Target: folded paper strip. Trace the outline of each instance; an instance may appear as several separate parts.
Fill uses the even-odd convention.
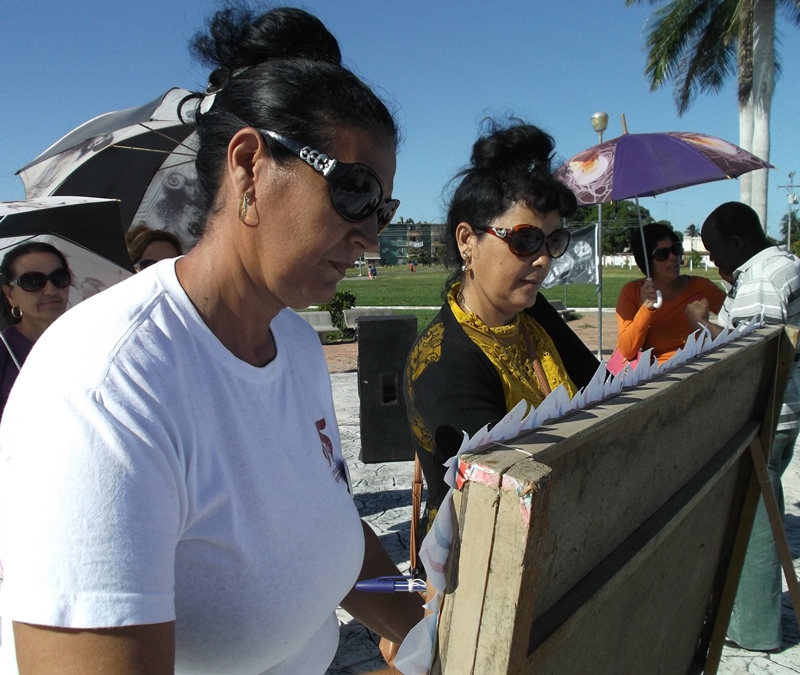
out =
[[[546,422],[604,400],[628,388],[636,386],[676,368],[690,360],[752,332],[763,324],[759,316],[749,322],[740,324],[735,328],[725,328],[714,340],[707,329],[697,331],[688,338],[685,347],[679,350],[667,361],[659,365],[647,350],[633,367],[628,366],[615,377],[608,377],[605,364],[601,363],[592,380],[570,400],[562,385],[552,391],[537,408],[528,410],[527,402],[522,401],[492,428],[484,427],[471,436],[464,432],[460,451],[445,463],[448,469],[445,479],[450,487],[431,529],[421,544],[420,557],[426,569],[428,586],[437,591],[426,607],[430,613],[410,632],[398,651],[395,667],[406,675],[429,675],[433,658],[439,609],[446,584],[445,571],[453,535],[453,491],[456,487],[459,456],[494,443],[502,443],[541,426]]]

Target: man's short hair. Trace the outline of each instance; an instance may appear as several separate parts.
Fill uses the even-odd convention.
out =
[[[713,227],[720,236],[727,239],[737,235],[750,241],[762,243],[767,241],[757,213],[749,206],[741,202],[731,201],[718,206],[705,220],[703,227]]]

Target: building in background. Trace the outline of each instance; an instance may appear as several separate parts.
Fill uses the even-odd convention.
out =
[[[419,264],[442,263],[444,254],[444,236],[445,228],[444,224],[432,223],[416,223],[412,220],[404,221],[400,221],[389,224],[379,236],[380,248],[378,253],[381,266],[394,265],[406,265],[414,259]],[[374,254],[366,254],[365,259],[370,263]]]

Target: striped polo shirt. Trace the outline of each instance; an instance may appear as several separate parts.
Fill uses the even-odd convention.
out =
[[[764,249],[734,271],[734,283],[718,315],[719,323],[734,326],[753,317],[761,317],[766,324],[785,324],[800,327],[800,258],[775,246]],[[800,344],[790,374],[777,429],[783,430],[797,427],[800,416],[800,371],[795,367],[800,353]]]

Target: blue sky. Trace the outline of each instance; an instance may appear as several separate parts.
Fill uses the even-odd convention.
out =
[[[611,116],[605,140],[621,134],[619,115],[625,112],[630,132],[697,131],[738,142],[738,112],[733,84],[719,94],[699,97],[684,118],[678,118],[669,87],[652,94],[644,77],[644,25],[652,9],[649,5],[625,9],[624,0],[503,0],[487,1],[423,0],[316,0],[298,4],[321,18],[340,41],[345,61],[395,107],[406,136],[400,151],[394,195],[402,201],[398,216],[435,222],[443,217],[448,181],[466,163],[482,118],[513,113],[541,126],[555,136],[558,154],[565,159],[598,142],[589,120],[593,112],[603,110]],[[136,0],[20,0],[1,3],[0,17],[5,33],[0,45],[0,92],[0,200],[25,198],[21,182],[14,172],[77,125],[101,113],[146,103],[173,86],[204,89],[207,72],[190,59],[186,43],[219,3],[206,0]],[[771,171],[768,222],[773,235],[787,207],[786,185],[788,172],[797,169],[800,183],[800,127],[797,123],[800,86],[800,31],[779,17],[783,69],[773,102]],[[727,181],[677,191],[641,201],[656,218],[668,218],[678,230],[702,221],[718,203],[739,198],[738,182]]]

